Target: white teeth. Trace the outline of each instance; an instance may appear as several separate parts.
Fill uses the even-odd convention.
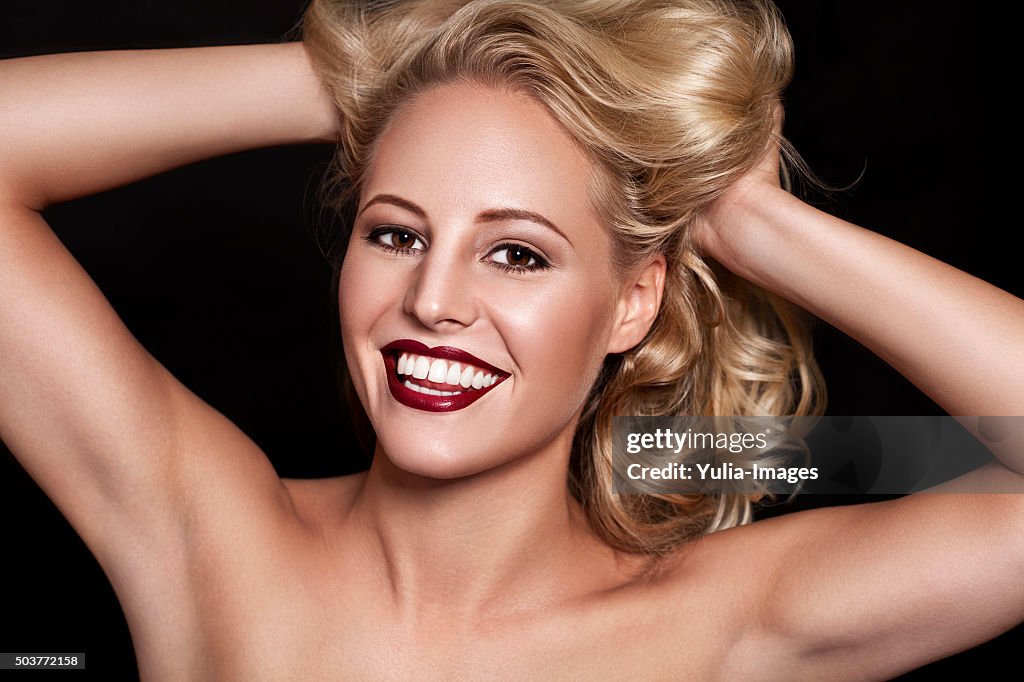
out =
[[[460,395],[463,391],[442,391],[420,386],[408,380],[406,380],[403,385],[413,391],[430,395],[443,397],[456,395]]]
[[[441,359],[435,359],[430,366],[429,373],[427,379],[432,382],[443,383],[445,380],[447,373],[448,366],[446,361]]]
[[[456,389],[479,389],[493,386],[500,377],[475,368],[471,365],[464,365],[453,361],[449,366],[449,361],[437,358],[432,358],[411,353],[401,353],[396,364],[397,375],[448,385]],[[405,380],[404,385],[412,390],[431,395],[443,396],[460,395],[464,390],[444,391],[423,387]]]
[[[457,363],[453,363],[448,369],[444,382],[447,384],[455,386],[459,384],[461,372],[461,366]]]

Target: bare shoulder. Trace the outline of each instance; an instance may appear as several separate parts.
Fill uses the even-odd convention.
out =
[[[690,671],[699,679],[771,679],[774,673],[783,673],[786,664],[775,644],[763,635],[765,629],[761,624],[766,603],[773,598],[770,580],[773,571],[800,535],[799,523],[789,516],[716,532],[691,541],[661,561],[656,570],[634,584],[632,591],[647,595],[645,599],[632,602],[631,607],[643,609],[656,624],[651,633],[648,652],[657,652],[656,663]]]
[[[666,625],[684,624],[690,613],[683,606],[696,599],[717,629],[722,667],[736,675],[805,677],[846,671],[853,679],[890,677],[981,643],[1018,623],[1024,610],[1024,588],[1017,577],[1024,558],[1024,495],[923,494],[888,501],[798,512],[709,535],[681,549],[663,583]]]
[[[185,555],[157,572],[165,583],[160,593],[151,591],[148,599],[134,590],[128,599],[119,594],[130,624],[140,670],[156,679],[219,677],[227,670],[247,669],[258,661],[250,652],[291,640],[296,613],[314,614],[325,584],[316,577],[324,560],[324,541],[350,504],[362,475],[318,479],[277,479],[284,493],[257,497],[209,496],[189,528]]]

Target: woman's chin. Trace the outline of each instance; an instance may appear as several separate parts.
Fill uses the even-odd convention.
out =
[[[425,478],[441,480],[452,480],[476,475],[501,464],[501,462],[491,461],[481,450],[420,441],[416,443],[404,442],[395,443],[378,440],[378,447],[375,458],[381,457],[388,462],[390,468],[402,473]],[[397,439],[402,442],[407,439]]]

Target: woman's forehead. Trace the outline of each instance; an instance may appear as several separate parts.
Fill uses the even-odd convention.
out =
[[[428,212],[477,211],[496,206],[511,206],[540,213],[559,224],[579,224],[595,220],[590,207],[588,188],[594,167],[568,135],[541,104],[521,93],[471,83],[439,84],[415,97],[397,112],[377,141],[374,157],[362,186],[362,203],[379,192],[409,197]]]

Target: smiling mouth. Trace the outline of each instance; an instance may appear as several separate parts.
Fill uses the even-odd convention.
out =
[[[446,346],[430,348],[419,342],[411,340],[400,340],[391,343],[381,349],[387,372],[389,390],[394,398],[404,405],[417,409],[436,412],[457,410],[469,406],[507,378],[509,374],[457,348]]]

